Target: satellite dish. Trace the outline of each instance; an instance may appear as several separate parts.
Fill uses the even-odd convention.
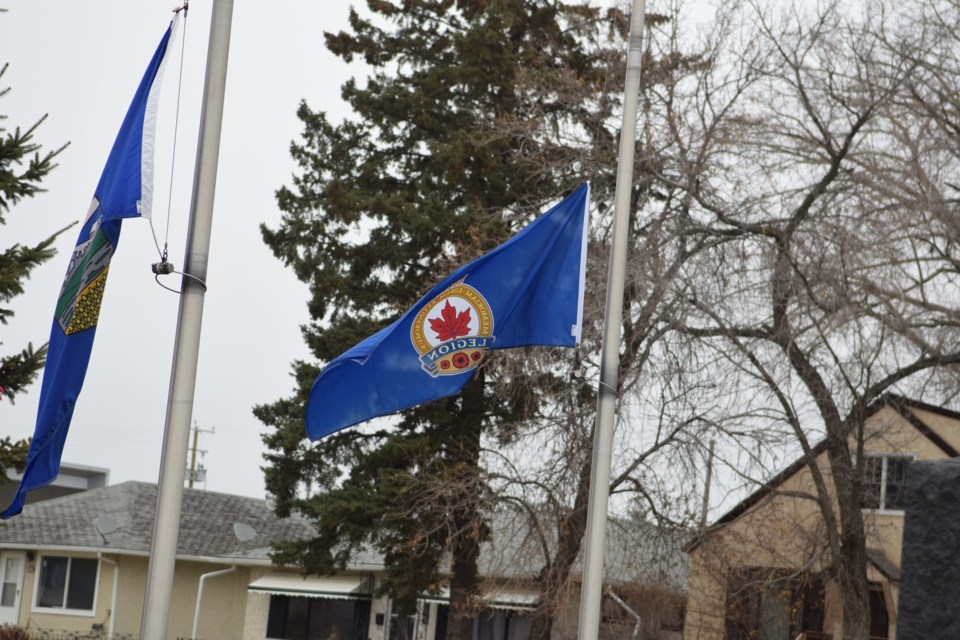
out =
[[[94,521],[94,525],[97,531],[103,536],[111,534],[119,529],[119,524],[112,517],[106,516],[99,516]]]
[[[236,538],[241,542],[247,542],[254,539],[257,535],[256,529],[246,523],[238,522],[233,524],[233,531]]]

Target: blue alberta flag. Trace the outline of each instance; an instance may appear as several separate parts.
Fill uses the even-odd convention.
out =
[[[21,513],[26,492],[48,484],[58,476],[61,456],[70,422],[89,361],[110,261],[118,243],[122,218],[149,217],[152,193],[153,148],[159,85],[169,44],[179,20],[179,13],[167,29],[142,79],[112,148],[70,258],[68,268],[56,306],[40,393],[38,416],[22,479],[12,503],[0,516],[5,519]]]
[[[306,431],[313,440],[367,420],[457,393],[483,362],[488,351],[529,345],[574,347],[580,340],[589,213],[589,186],[585,184],[499,247],[462,267],[443,280],[395,322],[331,361],[320,373],[311,390],[306,409]]]

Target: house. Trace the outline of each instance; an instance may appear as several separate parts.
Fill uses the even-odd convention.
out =
[[[641,520],[609,517],[606,532],[604,590],[599,638],[603,640],[634,638],[648,640],[680,640],[686,596],[686,560],[681,547],[689,537],[689,532],[668,530]],[[486,578],[485,587],[495,591],[498,585],[512,587],[530,595],[532,607],[539,592],[537,576],[548,560],[545,548],[555,548],[556,541],[547,524],[556,520],[540,513],[537,526],[509,511],[497,511],[491,515],[492,540],[481,548],[480,567]],[[573,640],[578,637],[581,563],[578,557],[571,569],[571,577],[554,622],[552,637],[556,640]],[[528,612],[518,612],[528,627],[530,618]],[[432,640],[434,636],[429,635],[417,640]]]
[[[156,500],[156,486],[149,483],[127,482],[28,504],[21,515],[0,523],[0,621],[34,630],[112,634],[116,638],[138,638]],[[253,598],[254,607],[248,606],[247,587],[267,578],[267,589],[284,592],[292,587],[268,581],[274,575],[267,553],[271,542],[310,535],[311,529],[303,520],[277,520],[265,500],[185,489],[168,637],[191,637],[200,577],[215,572],[223,572],[204,579],[203,605],[198,622],[197,638],[235,640],[246,637],[244,629],[267,625],[269,598]],[[344,598],[360,588],[362,573],[358,573],[350,589],[343,578],[336,581],[304,581],[291,583],[304,591],[329,589]],[[242,543],[234,533],[234,524],[251,526],[257,537]]]
[[[794,462],[716,521],[707,531],[687,548],[690,558],[684,640],[796,640],[820,640],[841,637],[842,615],[837,584],[822,573],[825,525],[815,501],[803,496],[816,493],[808,463],[802,458]],[[895,396],[887,396],[873,406],[865,424],[863,513],[865,517],[871,613],[871,638],[894,640],[896,627],[904,519],[903,483],[907,465],[914,460],[938,460],[957,456],[960,449],[960,413]],[[823,441],[811,451],[833,490]]]
[[[31,491],[27,500],[31,503],[80,492],[95,488],[106,487],[109,483],[109,469],[65,462],[61,463],[58,476],[49,484]],[[0,485],[0,504],[4,507],[10,504],[17,490],[22,474],[11,468],[7,468],[7,483]]]
[[[239,640],[338,638],[357,640],[437,640],[444,637],[449,598],[444,590],[426,595],[418,601],[418,614],[402,620],[392,612],[390,599],[376,595],[384,572],[381,557],[362,552],[341,575],[309,578],[271,565],[269,553],[272,543],[314,536],[312,525],[300,518],[278,519],[267,500],[189,489],[184,492],[168,634],[168,639]],[[155,484],[127,482],[28,504],[20,516],[0,523],[0,623],[20,625],[37,637],[138,639],[156,500]],[[608,596],[604,604],[604,638],[628,637],[644,625],[644,637],[679,640],[686,564],[676,539],[661,536],[650,526],[611,525],[608,559]],[[486,608],[474,620],[476,640],[523,640],[529,635],[533,607],[538,595],[534,578],[542,565],[543,544],[510,519],[494,526],[494,541],[485,545],[481,557]],[[554,636],[575,636],[578,589],[575,585]]]

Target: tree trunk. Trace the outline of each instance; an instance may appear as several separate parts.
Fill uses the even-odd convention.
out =
[[[840,590],[842,594],[843,628],[843,640],[870,640],[870,615],[868,583],[866,577],[866,557],[864,539],[860,538],[859,543],[844,536],[844,543],[841,555],[841,565],[838,580]]]
[[[866,533],[860,501],[860,479],[855,476],[861,468],[852,462],[850,449],[846,446],[845,429],[829,438],[828,454],[835,483],[840,525],[840,547],[832,565],[842,599],[843,625],[843,640],[869,640],[870,622],[869,593],[866,565]]]
[[[447,640],[472,640],[474,619],[476,609],[474,605],[479,578],[477,561],[479,556],[480,544],[478,539],[469,535],[457,536],[452,550],[453,566],[450,587],[450,613]],[[467,513],[463,512],[454,516],[455,526],[470,528],[472,524]]]
[[[486,530],[479,509],[479,461],[484,402],[484,373],[482,369],[462,390],[462,401],[458,429],[460,433],[456,449],[451,456],[451,464],[457,468],[457,477],[461,478],[462,495],[451,515],[452,541],[451,550],[452,572],[450,584],[450,613],[447,636],[448,640],[472,640],[477,590],[479,579],[478,558]]]
[[[563,517],[560,527],[557,548],[553,561],[547,564],[540,573],[538,582],[541,586],[541,596],[534,615],[531,632],[531,640],[549,640],[555,620],[556,606],[569,577],[571,568],[579,552],[587,525],[587,509],[592,461],[591,451],[587,451],[581,467],[573,510]]]

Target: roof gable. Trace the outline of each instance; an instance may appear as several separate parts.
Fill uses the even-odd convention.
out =
[[[937,414],[960,422],[960,413],[893,394],[886,394],[868,407],[868,418],[886,407],[894,409],[902,418],[949,457],[958,457],[960,453],[933,429],[913,412],[911,407]],[[812,447],[809,454],[800,457],[768,480],[758,489],[752,493],[715,521],[706,534],[734,521],[773,492],[788,479],[805,468],[811,459],[815,459],[826,451],[826,441],[822,440]],[[690,552],[699,546],[705,536],[701,535],[685,547],[686,552]]]

